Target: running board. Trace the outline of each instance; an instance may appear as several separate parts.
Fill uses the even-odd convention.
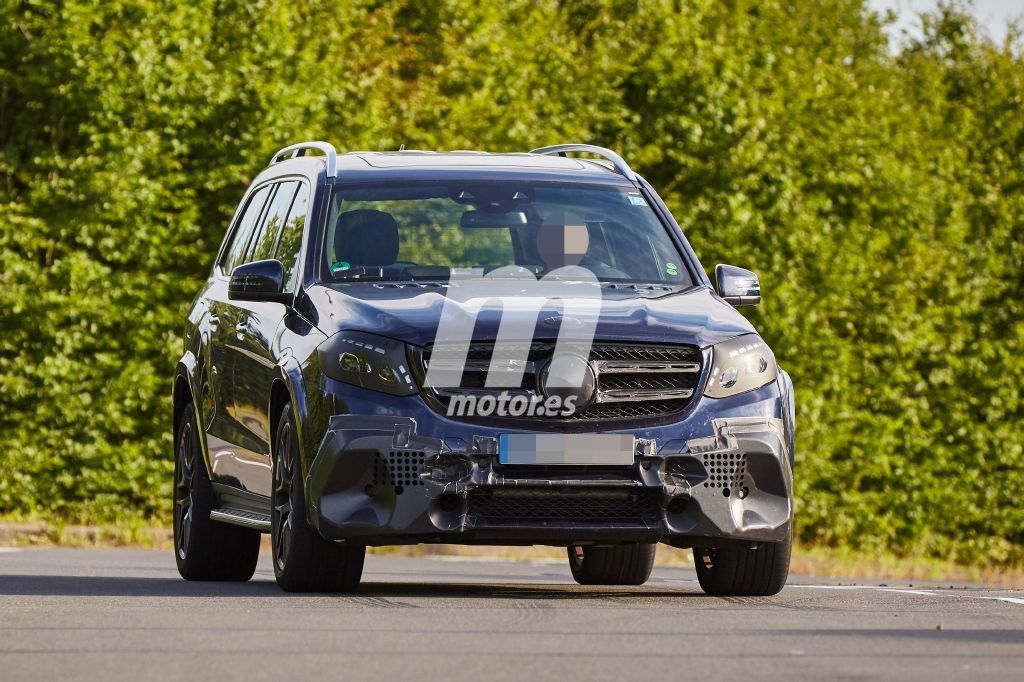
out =
[[[210,511],[210,518],[213,520],[224,522],[256,529],[266,533],[271,531],[271,519],[270,515],[246,510],[227,508],[223,508]]]

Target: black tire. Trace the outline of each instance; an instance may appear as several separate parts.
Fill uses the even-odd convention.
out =
[[[192,406],[188,406],[182,415],[175,438],[174,508],[173,531],[176,561],[179,574],[187,580],[204,581],[248,581],[255,572],[260,544],[260,531],[211,520],[210,512],[217,504],[204,461],[199,440],[201,436]]]
[[[651,573],[656,553],[656,543],[639,543],[607,547],[572,545],[567,548],[570,567],[573,577],[577,583],[584,585],[642,585],[647,581]]]
[[[776,594],[784,587],[788,576],[792,543],[792,527],[784,543],[762,543],[752,548],[694,548],[693,553],[698,580],[705,593],[716,596],[768,596]]]
[[[360,581],[365,555],[365,545],[343,545],[323,539],[309,524],[307,518],[296,430],[291,405],[287,404],[283,409],[274,440],[271,542],[275,576],[280,587],[289,592],[345,592],[355,590]]]

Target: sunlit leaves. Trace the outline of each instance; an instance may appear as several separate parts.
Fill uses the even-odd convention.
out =
[[[276,149],[299,139],[328,139],[344,150],[397,148],[523,150],[555,142],[586,141],[614,147],[660,189],[707,267],[727,261],[761,273],[766,302],[751,315],[795,380],[799,402],[798,529],[804,540],[983,561],[1024,560],[1024,516],[1015,494],[1024,482],[1021,382],[1024,374],[1024,71],[1019,52],[989,44],[954,10],[931,17],[923,39],[892,54],[878,21],[859,0],[825,2],[614,0],[475,2],[151,2],[143,0],[36,2],[1,1],[0,16],[0,513],[58,514],[68,519],[109,520],[132,514],[164,518],[170,473],[169,384],[186,308],[203,280],[242,190]]]

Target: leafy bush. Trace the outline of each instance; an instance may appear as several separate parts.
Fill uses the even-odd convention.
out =
[[[166,517],[171,467],[169,381],[180,346],[180,324],[245,186],[275,149],[296,140],[324,138],[345,149],[468,148],[520,150],[563,141],[589,141],[616,148],[662,191],[706,265],[729,261],[761,273],[766,304],[752,315],[798,385],[798,527],[804,541],[980,562],[1015,563],[1024,559],[1024,515],[1014,496],[1024,481],[1021,422],[1024,189],[1024,75],[1019,38],[997,47],[955,6],[929,17],[924,38],[891,51],[879,20],[860,0],[823,3],[587,0],[583,1],[282,3],[199,0],[177,4],[133,0],[0,3],[0,452],[0,513],[90,521]]]

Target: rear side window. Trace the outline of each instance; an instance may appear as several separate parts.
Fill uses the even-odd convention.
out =
[[[278,189],[270,203],[269,208],[259,230],[254,237],[246,262],[250,262],[272,258],[280,231],[286,221],[291,204],[300,183],[296,181],[286,181],[277,185]]]
[[[308,209],[309,197],[309,189],[301,183],[282,232],[276,254],[277,259],[283,263],[286,269],[285,291],[293,291],[298,269],[298,263],[302,244],[303,230]]]
[[[270,190],[270,186],[264,186],[252,194],[234,232],[228,251],[222,264],[224,271],[230,274],[234,267],[242,263],[245,251],[265,204]]]

